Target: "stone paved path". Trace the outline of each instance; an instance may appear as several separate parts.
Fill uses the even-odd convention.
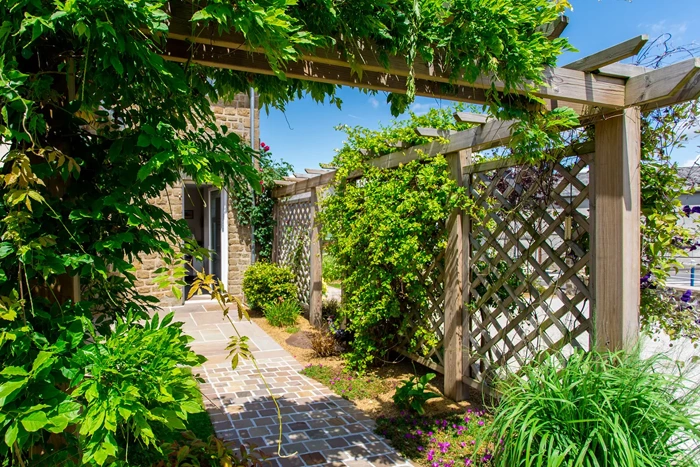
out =
[[[261,371],[277,400],[282,413],[283,437],[282,458],[277,456],[278,421],[274,403],[251,362],[243,360],[236,370],[232,370],[225,349],[230,335],[234,332],[214,302],[199,299],[188,302],[185,306],[172,308],[178,320],[184,322],[183,329],[196,340],[191,344],[195,351],[210,359],[198,372],[206,381],[200,386],[217,435],[236,444],[255,444],[271,457],[272,467],[316,465],[358,467],[413,466],[373,432],[374,422],[350,402],[337,396],[321,384],[300,374],[301,366],[297,361],[254,323],[237,321],[236,326],[241,334],[249,337],[252,350]]]

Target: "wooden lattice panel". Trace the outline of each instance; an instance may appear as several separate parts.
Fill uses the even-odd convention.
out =
[[[477,209],[484,217],[472,219],[469,235],[470,251],[468,292],[464,322],[464,378],[472,382],[489,384],[497,374],[515,371],[539,353],[559,351],[565,356],[576,348],[589,349],[591,344],[592,322],[590,311],[591,292],[587,283],[591,263],[587,176],[582,176],[591,156],[564,159],[546,169],[518,166],[489,170],[468,175],[467,186]]]
[[[406,324],[406,332],[403,340],[399,344],[402,353],[422,364],[436,371],[444,374],[444,340],[445,318],[444,308],[445,298],[444,275],[445,257],[444,252],[439,253],[428,269],[420,273],[422,283],[428,286],[424,303],[420,304],[410,311]]]
[[[278,201],[277,211],[276,242],[276,252],[275,259],[277,263],[289,266],[295,273],[299,302],[308,310],[309,304],[311,282],[310,273],[310,245],[311,221],[311,211],[312,207],[310,197],[301,199],[282,199]]]

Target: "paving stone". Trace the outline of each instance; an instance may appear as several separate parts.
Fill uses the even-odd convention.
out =
[[[326,460],[321,453],[309,453],[301,455],[301,457],[307,465],[317,465],[326,463]]]
[[[347,425],[345,427],[349,432],[354,433],[362,433],[367,431],[366,427],[358,423]]]
[[[372,464],[367,461],[363,460],[357,460],[353,461],[345,461],[344,464],[348,467],[373,467]]]
[[[314,429],[320,429],[325,428],[330,426],[329,423],[324,420],[310,420],[307,422],[310,427]]]
[[[311,440],[303,443],[309,452],[320,451],[326,450],[330,447],[325,440]]]
[[[401,456],[394,452],[391,453],[374,457],[369,457],[367,460],[374,464],[377,467],[388,467],[400,465],[413,465]]]
[[[285,458],[278,458],[277,461],[280,467],[302,467],[306,464],[303,461],[300,456],[296,455],[296,456]]]
[[[310,428],[308,424],[304,422],[295,422],[288,425],[287,424],[288,429],[293,430],[291,431],[309,430]]]
[[[328,437],[325,432],[324,430],[316,429],[312,429],[314,430],[310,430],[306,431],[307,437],[308,435],[310,439],[324,439]]]
[[[278,424],[278,420],[271,417],[263,417],[261,418],[252,419],[256,426],[263,426],[274,425]]]
[[[330,448],[339,448],[349,446],[349,442],[344,438],[342,437],[338,437],[340,438],[331,438],[325,441],[329,444]]]
[[[342,452],[347,453],[348,457],[356,459],[364,458],[368,457],[370,453],[364,447],[357,445],[352,445],[342,449]]]
[[[287,455],[292,455],[296,453],[299,454],[303,454],[308,452],[306,447],[303,443],[292,442],[294,443],[284,444],[281,451]]]
[[[199,302],[176,308],[176,319],[186,322],[187,330],[194,337],[193,348],[211,360],[194,370],[205,382],[199,386],[206,397],[205,402],[217,434],[236,450],[240,443],[257,446],[261,451],[270,455],[269,467],[302,467],[306,466],[367,467],[412,466],[410,462],[404,459],[379,437],[373,434],[374,422],[351,402],[336,395],[323,385],[300,374],[303,367],[255,324],[244,321],[236,322],[240,332],[249,337],[251,349],[256,357],[260,371],[270,386],[269,393],[252,362],[243,360],[235,371],[226,360],[226,338],[229,328],[218,324],[221,320],[219,313],[202,311],[215,302]],[[277,410],[274,398],[279,405],[283,424],[283,442],[282,451],[285,455],[296,454],[290,457],[278,457],[277,452]]]
[[[301,431],[299,432],[293,432],[289,433],[286,435],[289,440],[294,442],[301,441],[305,441],[309,439],[309,438],[305,432]]]
[[[329,436],[333,437],[344,436],[349,435],[349,432],[344,428],[336,426],[337,427],[329,427],[325,429],[325,431]]]
[[[372,454],[376,455],[377,454],[384,454],[392,451],[392,449],[384,443],[380,442],[373,443],[369,443],[365,444],[365,448]]]

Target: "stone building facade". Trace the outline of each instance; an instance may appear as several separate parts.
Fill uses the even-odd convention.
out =
[[[242,284],[243,274],[251,262],[252,234],[249,226],[241,226],[237,220],[237,215],[231,205],[229,193],[220,193],[213,187],[197,186],[187,180],[165,190],[152,202],[170,213],[176,219],[186,218],[196,238],[202,246],[212,249],[213,243],[211,233],[218,224],[221,233],[220,244],[220,262],[215,269],[219,272],[218,276],[226,283],[228,291],[237,296],[242,296]],[[226,126],[250,144],[251,136],[251,108],[250,95],[240,94],[231,102],[221,102],[211,105],[218,124]],[[156,269],[167,266],[162,259],[154,255],[147,255],[135,263],[138,292],[157,297],[163,306],[177,305],[183,302],[169,290],[160,289],[154,282]],[[259,148],[259,110],[257,106],[253,109],[254,115],[254,147]],[[211,212],[212,193],[219,198],[222,205],[219,212],[215,214]],[[212,264],[203,264],[196,267],[212,268]],[[218,223],[218,216],[224,222]]]

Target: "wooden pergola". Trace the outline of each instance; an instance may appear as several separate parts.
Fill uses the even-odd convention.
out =
[[[622,348],[637,340],[639,315],[640,241],[640,216],[641,112],[700,98],[700,59],[692,59],[655,69],[618,63],[636,54],[648,40],[644,34],[561,67],[549,68],[543,72],[544,84],[532,92],[544,100],[547,108],[569,106],[579,114],[581,125],[595,125],[595,148],[580,149],[595,152],[595,182],[591,189],[591,203],[595,205],[595,283],[591,289],[595,299],[595,330],[599,347],[614,349]],[[262,52],[248,46],[244,37],[235,33],[218,34],[214,28],[193,26],[185,9],[174,3],[165,59],[242,71],[272,75],[273,70]],[[284,71],[291,78],[405,94],[409,70],[403,57],[390,57],[388,69],[383,66],[372,44],[358,44],[361,55],[353,66],[362,69],[362,77],[357,75],[344,55],[334,48],[320,49],[304,54],[299,61],[287,64]],[[455,179],[461,182],[472,152],[508,144],[514,122],[491,120],[482,115],[458,114],[454,118],[479,125],[466,131],[446,132],[428,128],[415,129],[420,135],[439,138],[428,144],[406,148],[371,160],[371,165],[383,168],[391,168],[419,158],[442,154],[448,156]],[[445,389],[447,396],[461,398],[462,338],[461,320],[464,306],[464,267],[446,268],[445,333]],[[418,62],[414,66],[417,95],[480,104],[487,103],[485,90],[493,85],[499,91],[505,91],[504,84],[482,75],[474,83],[451,78],[451,71],[442,68],[438,56],[434,63]],[[272,196],[282,198],[309,192],[316,199],[317,189],[335,180],[336,170],[306,169],[306,173],[280,180]],[[464,264],[467,238],[463,238],[462,225],[469,221],[462,212],[454,212],[448,223],[449,238],[446,261],[451,264]],[[321,316],[320,235],[314,223],[312,235],[310,316],[313,320]],[[547,32],[552,38],[560,35],[568,21],[564,18],[549,26]],[[516,91],[525,95],[525,88]]]

